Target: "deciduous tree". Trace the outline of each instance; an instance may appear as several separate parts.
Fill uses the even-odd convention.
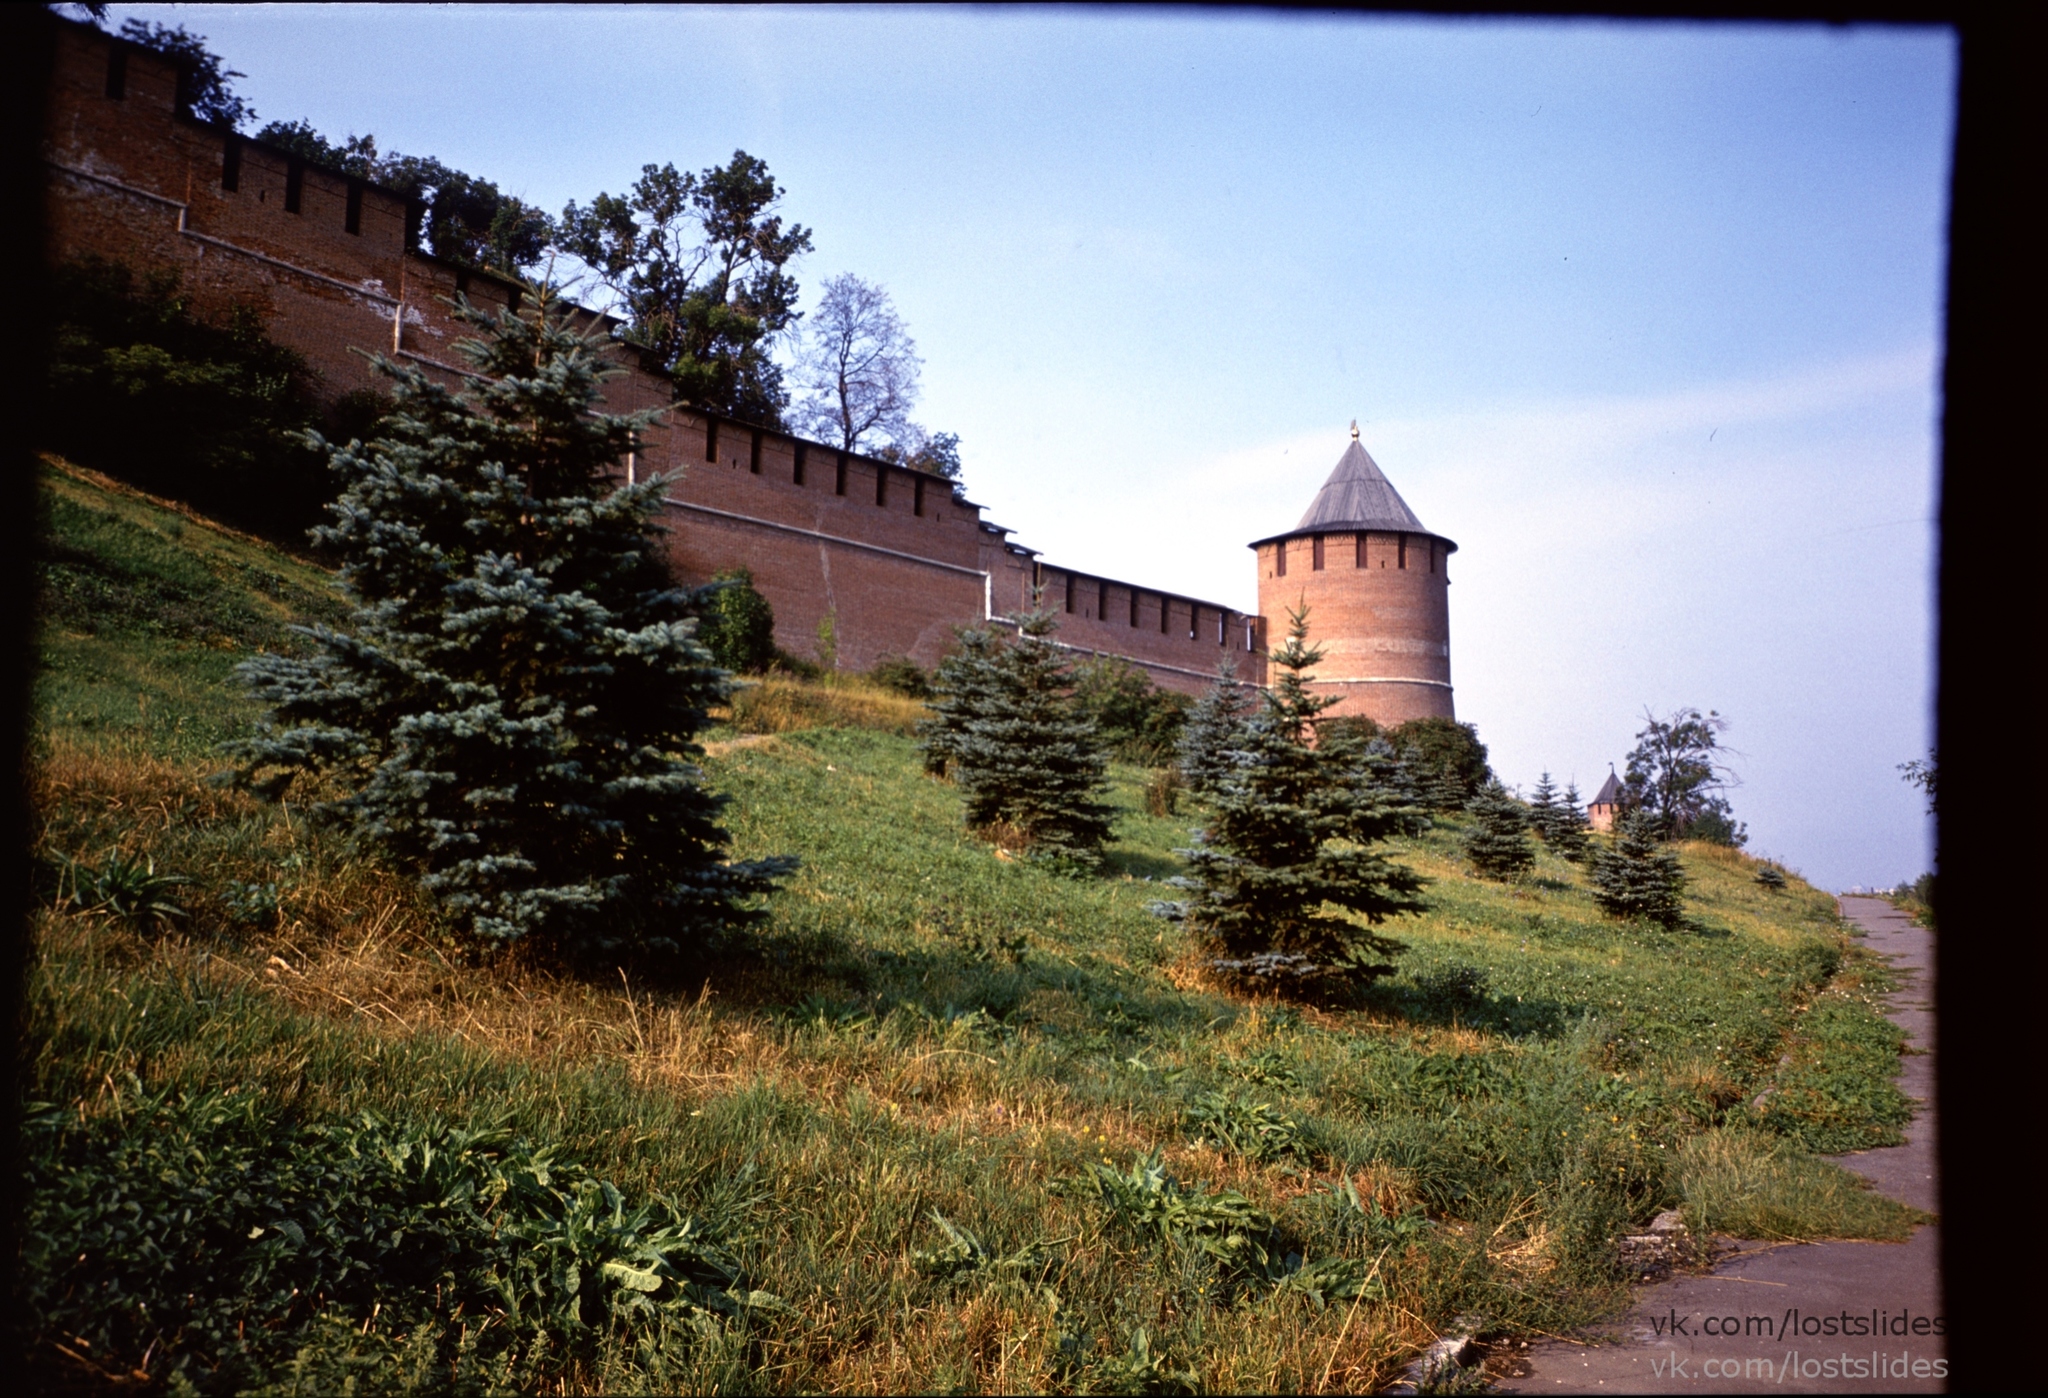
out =
[[[898,446],[913,438],[915,430],[908,417],[918,397],[921,362],[914,343],[885,289],[849,274],[827,279],[819,303],[807,316],[797,368],[796,390],[802,395],[789,414],[792,427],[845,450]]]
[[[435,256],[506,275],[516,275],[537,265],[545,254],[552,231],[544,212],[500,191],[496,184],[456,169],[432,157],[380,153],[374,135],[353,135],[335,144],[303,119],[268,123],[258,134],[258,139],[297,154],[308,162],[362,178],[420,202],[424,207],[423,242]]]
[[[1486,748],[1473,725],[1440,716],[1407,721],[1385,735],[1410,766],[1411,777],[1424,801],[1435,810],[1460,811],[1491,776]]]
[[[557,223],[557,245],[589,267],[628,323],[628,337],[649,351],[670,376],[677,402],[780,428],[789,397],[770,352],[773,342],[797,322],[798,283],[786,269],[792,259],[811,250],[811,232],[774,212],[784,193],[762,160],[737,150],[729,162],[694,173],[679,172],[673,164],[645,165],[640,179],[623,195],[601,193],[586,206],[570,202]]]
[[[930,472],[954,483],[954,492],[957,496],[962,488],[962,462],[959,450],[960,436],[954,432],[928,432],[913,422],[903,440],[883,446],[876,454],[914,469]]]
[[[1935,756],[1931,751],[1925,759],[1913,759],[1899,765],[1898,769],[1906,782],[1920,789],[1925,795],[1928,814],[1937,814],[1937,764]]]
[[[236,129],[255,118],[256,112],[233,91],[232,80],[246,75],[226,67],[223,59],[208,47],[204,36],[193,34],[183,28],[131,18],[123,22],[120,37],[168,57],[180,66],[180,79],[177,98],[184,110],[197,120]],[[103,13],[94,15],[95,21],[104,17]]]
[[[1623,776],[1624,804],[1645,818],[1654,836],[1666,840],[1687,838],[1693,826],[1712,811],[1727,819],[1731,817],[1724,792],[1732,783],[1732,772],[1717,758],[1722,749],[1718,737],[1729,725],[1716,711],[1703,714],[1695,708],[1681,708],[1662,720],[1646,709],[1646,726],[1638,733]]]

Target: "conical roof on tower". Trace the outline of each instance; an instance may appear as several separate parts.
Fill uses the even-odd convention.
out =
[[[1373,531],[1423,534],[1439,538],[1418,519],[1359,441],[1356,423],[1352,425],[1352,441],[1294,529],[1256,541],[1253,546],[1294,535],[1346,531]],[[1456,545],[1446,538],[1442,540],[1455,552]]]

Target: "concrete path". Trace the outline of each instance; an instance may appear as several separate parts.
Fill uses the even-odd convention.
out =
[[[1525,1372],[1496,1381],[1501,1391],[1527,1393],[1943,1392],[1944,1338],[1930,1331],[1942,1314],[1938,1227],[1930,1224],[1904,1244],[1836,1243],[1774,1245],[1742,1242],[1707,1275],[1679,1277],[1639,1291],[1635,1306],[1609,1330],[1625,1337],[1618,1343],[1545,1342],[1526,1351]],[[1899,1087],[1923,1104],[1908,1128],[1905,1145],[1836,1157],[1887,1195],[1932,1212],[1938,1208],[1934,1091],[1933,936],[1880,898],[1843,897],[1842,912],[1867,934],[1866,945],[1891,959],[1903,974],[1890,1014],[1910,1036]]]

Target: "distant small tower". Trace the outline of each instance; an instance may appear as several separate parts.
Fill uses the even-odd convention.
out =
[[[1303,517],[1290,532],[1255,541],[1262,632],[1269,648],[1286,635],[1289,609],[1307,602],[1311,641],[1326,651],[1313,688],[1341,699],[1330,715],[1361,715],[1388,727],[1420,717],[1454,717],[1449,655],[1447,560],[1458,545],[1425,529],[1359,442],[1355,420],[1349,445]]]
[[[1594,830],[1605,832],[1611,831],[1623,800],[1623,788],[1610,765],[1610,773],[1588,806],[1589,823]]]

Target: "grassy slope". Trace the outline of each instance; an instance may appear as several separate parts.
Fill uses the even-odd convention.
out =
[[[346,612],[323,571],[254,540],[80,468],[47,471],[44,496],[48,543],[43,600],[43,665],[36,698],[46,732],[118,741],[130,749],[197,759],[235,728],[248,722],[249,710],[229,684],[233,664],[251,649],[290,647],[293,623],[339,621]]]
[[[957,796],[921,775],[901,704],[855,685],[760,696],[740,717],[769,735],[715,734],[710,774],[729,792],[738,852],[803,855],[755,960],[710,968],[687,987],[587,984],[515,967],[475,967],[442,943],[405,883],[295,816],[204,785],[210,745],[252,716],[227,681],[234,659],[255,645],[291,645],[288,619],[336,613],[319,571],[84,474],[52,469],[47,490],[55,549],[41,694],[42,855],[50,864],[119,846],[192,876],[186,935],[153,941],[65,913],[46,912],[35,1002],[38,1096],[110,1111],[125,1072],[150,1085],[253,1086],[316,1118],[358,1111],[497,1121],[572,1150],[626,1187],[669,1191],[737,1241],[758,1281],[792,1306],[749,1341],[692,1358],[687,1383],[782,1390],[1082,1387],[1142,1383],[1150,1354],[1218,1389],[1358,1388],[1382,1379],[1453,1313],[1479,1310],[1501,1331],[1555,1330],[1600,1314],[1620,1297],[1610,1238],[1665,1205],[1684,1204],[1702,1225],[1791,1236],[1901,1237],[1911,1217],[1796,1147],[1876,1143],[1900,1122],[1895,1041],[1867,1003],[1878,982],[1816,889],[1767,894],[1734,851],[1685,849],[1698,929],[1673,935],[1598,917],[1579,871],[1547,856],[1519,888],[1470,880],[1445,828],[1399,851],[1432,880],[1430,913],[1395,928],[1412,950],[1367,1010],[1338,1017],[1242,1003],[1203,989],[1176,932],[1144,913],[1190,824],[1143,814],[1141,771],[1119,770],[1113,877],[1076,883],[1001,859],[959,830]],[[1305,1256],[1375,1259],[1385,1292],[1355,1306],[1225,1277],[1127,1231],[1067,1186],[1091,1160],[1123,1166],[1154,1148],[1188,1185],[1242,1190]],[[1262,1162],[1204,1142],[1186,1112],[1212,1090],[1282,1122],[1292,1148]],[[995,1256],[1039,1245],[1034,1264],[934,1280],[913,1255],[944,1243],[932,1211],[978,1233]],[[235,926],[228,880],[278,882],[285,911],[274,930]],[[628,1387],[647,1370],[625,1354],[570,1384]],[[1460,966],[1485,973],[1479,994],[1447,990]],[[1362,1214],[1331,1189],[1345,1178],[1376,1211]],[[796,728],[837,715],[871,726]]]

